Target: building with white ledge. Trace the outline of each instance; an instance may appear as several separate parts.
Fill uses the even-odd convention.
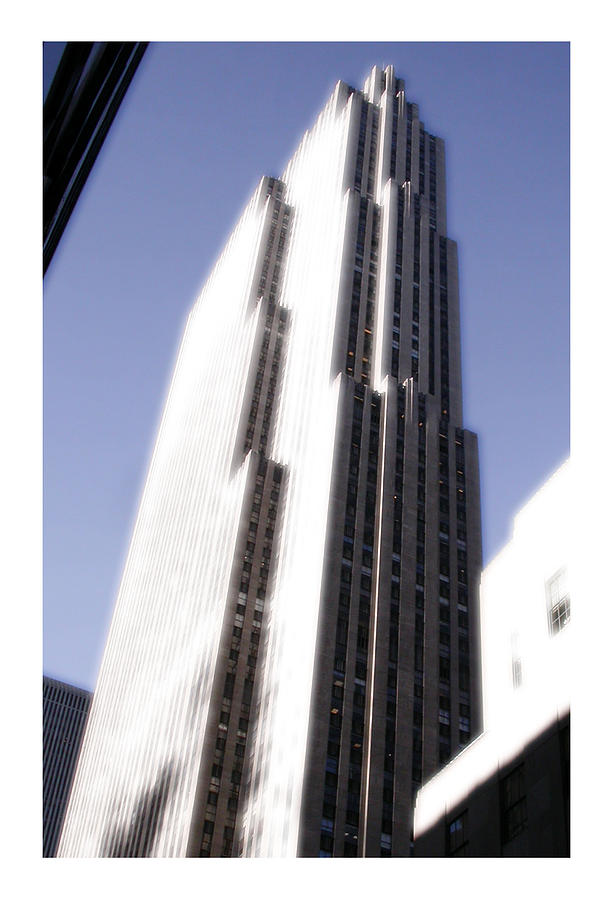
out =
[[[415,840],[417,856],[564,856],[569,854],[569,720],[573,670],[571,650],[569,563],[571,556],[571,464],[567,461],[516,516],[512,539],[483,572],[481,588],[481,608],[484,732],[418,791],[415,818]]]

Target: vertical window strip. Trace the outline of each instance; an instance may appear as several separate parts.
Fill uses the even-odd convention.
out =
[[[347,667],[347,636],[352,592],[355,527],[361,446],[364,399],[364,387],[358,384],[354,391],[353,414],[343,546],[343,561],[341,565],[340,586],[336,627],[336,639],[331,690],[331,702],[322,815],[320,839],[320,855],[332,856],[334,849],[334,825],[337,815],[338,761],[340,757],[341,736],[345,693],[345,675]]]
[[[343,856],[356,856],[359,827],[359,814],[361,790],[364,729],[365,683],[367,671],[372,589],[372,575],[365,572],[365,557],[372,564],[376,502],[376,485],[370,485],[367,480],[366,490],[364,524],[362,540],[362,572],[360,578],[358,630],[355,651],[355,671],[350,739],[351,741],[345,816],[345,844],[343,850]],[[377,393],[371,397],[368,454],[368,469],[378,467],[381,398]]]
[[[405,390],[401,384],[397,389],[396,439],[392,552],[392,577],[390,587],[390,607],[388,653],[388,676],[386,710],[385,750],[380,852],[380,856],[391,856],[393,829],[393,781],[395,765],[396,718],[398,681],[397,677],[399,612],[402,547],[402,526],[405,426]]]
[[[398,378],[401,318],[403,255],[403,231],[404,199],[404,189],[399,187],[397,206],[397,222],[394,291],[392,333],[392,344],[391,373],[394,378]]]
[[[406,140],[405,176],[405,182],[410,182],[411,180],[412,145],[412,105],[407,103]]]
[[[371,107],[371,132],[369,156],[368,168],[367,191],[367,195],[370,199],[374,199],[374,177],[378,140],[378,133],[379,111],[377,107]]]
[[[439,290],[440,302],[440,356],[441,378],[441,414],[444,418],[449,419],[449,342],[448,319],[447,278],[447,241],[442,236],[439,240],[439,278],[440,286]]]
[[[457,580],[458,652],[460,727],[458,737],[461,745],[469,742],[471,731],[470,666],[468,600],[468,579],[466,499],[464,440],[463,428],[456,427],[455,432],[455,454],[456,474],[455,478],[457,545]]]
[[[368,104],[363,101],[361,105],[359,134],[354,179],[354,186],[357,191],[360,191],[362,186],[362,179],[366,138],[367,124]]]
[[[242,570],[239,576],[238,594],[229,653],[226,663],[226,675],[217,730],[217,737],[210,777],[200,849],[200,857],[210,857],[216,827],[219,797],[227,794],[227,800],[220,856],[228,858],[232,855],[237,811],[242,783],[245,754],[253,698],[252,694],[260,645],[260,634],[267,595],[268,580],[283,470],[280,465],[270,466],[263,456],[259,461],[254,488],[249,527],[244,549]],[[239,693],[236,678],[242,645],[242,657],[246,659],[245,676]],[[261,553],[254,566],[253,552],[261,537]],[[244,645],[243,636],[246,626],[251,628],[248,649]],[[263,515],[263,501],[268,498],[267,516]]]
[[[361,297],[363,277],[364,255],[368,202],[366,198],[361,198],[354,261],[351,304],[348,333],[347,344],[346,373],[355,378],[359,368],[356,357],[357,349],[357,338],[360,313]]]
[[[429,393],[434,396],[435,390],[435,332],[434,309],[434,249],[433,232],[429,230],[429,331]]]
[[[424,394],[418,394],[418,476],[416,566],[416,575],[414,637],[414,686],[413,709],[412,750],[412,777],[414,794],[421,784],[422,778],[423,734],[423,688],[424,666],[424,579],[425,547],[425,476],[426,454],[426,406]]]
[[[425,191],[425,135],[423,126],[420,122],[419,131],[419,194],[423,195]]]
[[[449,531],[449,447],[447,422],[442,418],[439,422],[438,450],[439,480],[439,620],[439,714],[438,722],[439,738],[439,763],[445,763],[451,754],[450,707],[450,581],[451,577],[450,564]]]
[[[397,139],[398,125],[398,106],[400,101],[398,97],[394,97],[393,102],[393,117],[392,126],[391,147],[390,162],[389,177],[395,180],[396,176]]]
[[[378,270],[378,257],[380,214],[379,209],[375,206],[373,210],[370,245],[368,257],[369,261],[368,272],[367,295],[361,366],[361,380],[363,384],[369,384],[371,372],[371,359],[373,340],[374,303]]]
[[[429,138],[429,202],[430,206],[429,223],[431,229],[436,230],[437,226],[437,192],[436,169],[436,138],[430,135]]]
[[[257,369],[243,446],[245,456],[254,446],[262,455],[266,453],[270,431],[285,345],[285,335],[288,318],[287,310],[279,307],[271,298],[268,303],[263,337],[261,343]],[[268,367],[271,340],[274,340],[271,366]],[[261,399],[265,391],[264,410],[259,418],[258,411],[262,404]]]
[[[420,290],[420,279],[421,273],[420,268],[421,242],[420,238],[421,232],[421,227],[420,204],[418,195],[414,195],[412,198],[414,210],[414,228],[413,251],[413,324],[412,329],[414,333],[415,321],[419,322]],[[412,376],[417,378],[419,361],[419,350],[418,347],[414,355],[412,354]],[[419,334],[419,323],[417,329]]]

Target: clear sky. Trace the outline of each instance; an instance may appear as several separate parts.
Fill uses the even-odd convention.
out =
[[[361,88],[371,65],[392,63],[406,82],[407,99],[418,104],[425,128],[446,140],[448,229],[459,250],[465,425],[480,435],[484,562],[488,562],[510,537],[513,514],[569,454],[569,52],[563,43],[438,43],[166,44],[150,45],[117,116],[44,280],[44,669],[47,674],[93,689],[139,498],[186,315],[237,218],[262,174],[278,175],[339,78]]]

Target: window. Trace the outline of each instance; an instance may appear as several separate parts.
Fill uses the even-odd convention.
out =
[[[527,820],[527,810],[524,777],[524,767],[523,763],[518,766],[504,778],[500,781],[501,829],[502,844],[514,839],[524,828]]]
[[[468,839],[467,828],[467,810],[449,822],[447,830],[447,856],[467,856]]]
[[[439,679],[445,682],[449,682],[450,672],[449,659],[443,657],[439,657]]]
[[[320,856],[331,856],[333,847],[333,840],[332,836],[322,831],[320,837]]]
[[[555,576],[548,581],[546,586],[548,609],[549,634],[553,636],[560,632],[570,621],[570,598],[567,583],[567,574],[565,569],[560,569]]]
[[[321,832],[324,834],[332,834],[334,829],[334,820],[327,818],[322,818],[321,827]]]
[[[511,636],[512,668],[512,680],[514,689],[521,687],[522,681],[522,664],[519,649],[519,639],[518,635],[515,631]]]
[[[514,689],[521,687],[522,681],[522,672],[521,659],[514,657],[512,660],[512,675],[513,685]]]

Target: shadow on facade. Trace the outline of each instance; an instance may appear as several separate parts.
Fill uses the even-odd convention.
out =
[[[465,856],[480,857],[568,857],[570,853],[570,717],[568,713],[545,729],[511,760],[507,761],[463,798],[446,811],[431,828],[416,838],[414,856],[421,857]]]
[[[154,846],[158,831],[163,820],[166,807],[173,794],[170,789],[173,768],[171,764],[167,764],[152,787],[142,791],[134,806],[129,826],[110,828],[105,835],[103,856],[115,858],[128,857],[149,857]]]

